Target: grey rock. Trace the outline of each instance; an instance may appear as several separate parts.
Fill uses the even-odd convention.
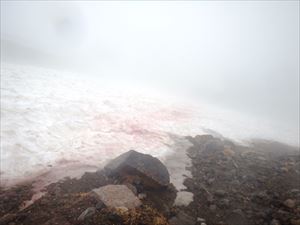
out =
[[[78,218],[79,221],[82,221],[89,217],[90,217],[95,214],[96,210],[96,208],[94,207],[91,207],[87,208],[85,211],[84,210]]]
[[[137,152],[132,149],[109,162],[104,168],[105,172],[108,176],[116,176],[120,177],[125,180],[130,177],[130,178],[135,177],[139,179],[145,188],[158,188],[167,187],[170,182],[170,178],[169,173],[166,167],[156,158],[150,155]]]
[[[141,202],[126,185],[107,185],[94,190],[92,191],[97,198],[104,203],[106,207],[125,207],[130,209],[133,208],[137,207],[141,205]]]

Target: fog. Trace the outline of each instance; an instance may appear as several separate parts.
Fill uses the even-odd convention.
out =
[[[100,1],[68,1],[64,2],[50,1],[1,1],[1,132],[2,170],[7,181],[30,175],[32,171],[44,171],[48,164],[58,164],[63,160],[79,160],[86,165],[94,166],[131,148],[150,153],[162,158],[162,152],[172,151],[173,140],[168,134],[185,135],[195,135],[206,131],[215,132],[232,139],[266,138],[285,142],[294,145],[299,145],[299,1],[213,1],[209,2],[199,1],[182,2],[178,1],[145,1],[141,2],[131,1],[112,2]],[[174,98],[201,109],[194,111],[188,107],[175,107],[173,103]],[[212,106],[214,110],[205,110],[204,105]],[[11,168],[16,159],[19,163]],[[141,94],[132,94],[137,89]],[[94,157],[96,150],[101,153]]]
[[[236,108],[248,113],[269,117],[297,125],[299,110],[299,1],[273,2],[245,2],[241,1],[227,2],[64,2],[49,2],[3,1],[1,5],[1,40],[9,40],[52,56],[69,69],[96,75],[99,79],[106,78],[130,81],[174,91],[178,94],[196,98],[203,98],[220,105]],[[4,43],[2,47],[5,51]]]

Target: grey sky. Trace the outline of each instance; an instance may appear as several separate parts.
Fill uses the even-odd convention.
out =
[[[239,109],[243,111],[277,119],[297,125],[299,110],[299,1],[214,1],[210,2],[196,1],[185,2],[157,1],[104,2],[100,1],[83,2],[1,1],[1,38],[11,40],[52,54],[71,62],[85,72],[94,74],[98,77],[129,80],[173,91],[177,94],[206,99],[217,104]]]

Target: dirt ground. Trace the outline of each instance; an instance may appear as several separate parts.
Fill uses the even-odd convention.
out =
[[[300,160],[299,149],[279,143],[259,140],[255,140],[248,147],[239,145],[227,140],[223,140],[207,135],[186,138],[194,145],[186,152],[191,159],[193,165],[189,168],[193,177],[184,179],[187,190],[194,194],[194,201],[185,207],[172,207],[177,192],[172,185],[164,190],[159,191],[143,190],[147,197],[142,200],[143,204],[141,208],[124,212],[119,212],[113,209],[98,207],[99,203],[89,192],[93,189],[109,184],[117,184],[121,181],[107,177],[101,170],[95,173],[87,173],[79,179],[66,179],[48,186],[46,194],[28,207],[23,210],[24,202],[31,199],[33,194],[31,190],[33,184],[25,184],[6,190],[0,189],[0,225],[24,225],[37,224],[42,225],[101,224],[105,225],[116,224],[148,225],[153,224],[166,224],[177,225],[167,221],[180,211],[184,212],[195,220],[194,224],[223,225],[300,225]],[[88,207],[95,207],[98,211],[83,221],[77,219]]]

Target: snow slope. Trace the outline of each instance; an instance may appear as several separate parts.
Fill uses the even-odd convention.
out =
[[[169,154],[174,153],[175,146],[177,141],[173,137],[187,135],[194,135],[208,132],[207,128],[213,130],[227,137],[240,141],[255,137],[275,139],[292,144],[297,144],[297,132],[283,126],[277,127],[270,123],[242,115],[236,112],[216,108],[206,105],[182,104],[167,96],[163,96],[153,91],[145,91],[142,87],[138,90],[124,85],[120,81],[120,85],[65,72],[36,67],[3,63],[1,67],[1,186],[9,186],[28,179],[40,179],[43,185],[66,176],[78,176],[87,171],[94,171],[107,161],[130,149],[133,149],[156,156],[164,161]],[[182,146],[182,150],[189,147],[188,142]],[[173,174],[170,166],[171,174],[174,179],[179,176]]]

